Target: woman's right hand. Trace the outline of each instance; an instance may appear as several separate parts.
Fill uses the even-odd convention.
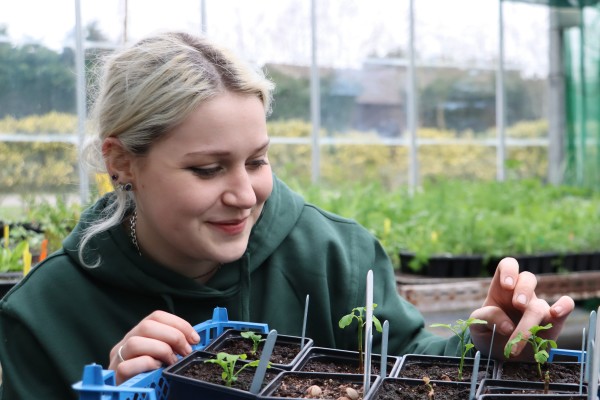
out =
[[[120,384],[138,374],[159,368],[165,364],[170,365],[177,361],[177,355],[186,356],[192,352],[191,345],[199,343],[200,338],[198,334],[188,322],[177,316],[163,311],[155,311],[144,319],[126,334],[124,338],[113,347],[110,353],[110,363],[109,368],[115,371],[116,384]]]

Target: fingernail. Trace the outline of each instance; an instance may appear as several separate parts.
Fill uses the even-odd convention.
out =
[[[511,356],[515,356],[518,355],[518,345],[516,344],[512,346],[511,351]]]
[[[512,277],[508,276],[509,277],[506,277],[504,282],[505,282],[506,285],[511,286],[514,284],[514,281]]]
[[[553,309],[556,315],[559,316],[560,316],[563,310],[564,309],[560,306],[556,306],[554,307],[553,308]]]
[[[192,339],[194,343],[199,343],[200,339],[200,336],[199,335],[195,330],[192,335]]]
[[[519,294],[517,297],[517,302],[519,302],[521,304],[526,305],[527,303],[527,297],[523,294]]]
[[[500,330],[502,334],[507,336],[511,334],[514,330],[514,326],[510,322],[506,321],[502,323],[500,327]]]
[[[187,343],[185,347],[186,355],[191,353],[193,351],[191,346],[188,344]]]

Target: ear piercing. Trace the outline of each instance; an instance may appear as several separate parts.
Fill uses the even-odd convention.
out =
[[[115,187],[119,190],[124,191],[131,191],[133,188],[133,184],[129,182],[123,184],[119,184]],[[111,180],[116,183],[116,182],[118,179],[118,175],[116,174],[112,174],[111,176]]]
[[[119,184],[117,187],[118,190],[125,191],[129,192],[130,191],[134,188],[133,187],[132,183],[128,182],[124,184]]]

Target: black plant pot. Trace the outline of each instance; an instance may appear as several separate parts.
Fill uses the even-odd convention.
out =
[[[358,352],[328,348],[318,347],[311,347],[298,362],[292,371],[317,372],[340,373],[347,373],[354,374],[359,373],[359,365],[360,361]],[[388,355],[386,365],[386,376],[394,376],[400,364],[400,357],[392,356]],[[370,372],[374,375],[380,375],[381,367],[381,354],[372,354],[371,359],[372,368]]]
[[[214,400],[221,400],[254,399],[258,396],[249,392],[256,369],[252,367],[247,367],[239,373],[237,382],[231,387],[226,387],[221,378],[222,369],[219,365],[205,362],[206,360],[216,358],[215,354],[202,351],[196,351],[163,370],[163,375],[169,383],[169,399],[178,400],[192,400],[203,398]],[[269,368],[266,373],[262,388],[277,377],[283,370],[275,368]],[[249,362],[239,359],[236,363],[236,370]],[[199,378],[205,372],[209,377]]]
[[[457,400],[464,400],[469,399],[470,389],[470,384],[457,382],[431,382],[434,393],[433,397],[428,396],[429,392],[431,388],[427,387],[422,379],[385,378],[379,380],[369,393],[363,400],[383,400],[394,399],[396,400],[420,398],[419,399],[439,398]]]
[[[415,271],[408,266],[415,257],[413,253],[402,252],[399,254],[400,264],[400,272],[408,274],[439,278],[458,277],[475,277],[486,276],[488,272],[487,263],[483,256],[477,255],[439,255],[430,257],[427,262],[423,265],[419,271]]]
[[[287,370],[291,370],[294,366],[313,344],[313,340],[309,338],[304,338],[304,347],[301,346],[302,337],[297,336],[281,335],[277,335],[270,361],[273,367]],[[232,354],[247,354],[248,360],[259,359],[261,354],[264,341],[260,344],[258,351],[252,356],[250,352],[252,345],[252,341],[241,336],[242,331],[234,329],[228,329],[207,346],[204,351],[213,353],[224,352]],[[263,339],[266,339],[266,335],[262,333]],[[227,350],[232,348],[236,350]]]
[[[562,256],[556,253],[549,253],[547,254],[523,255],[515,257],[519,263],[520,269],[522,271],[528,271],[534,274],[549,274],[556,273],[561,263]]]
[[[287,371],[278,375],[259,395],[259,399],[279,399],[283,398],[302,399],[307,398],[307,389],[314,385],[318,386],[324,390],[330,387],[340,388],[333,393],[323,393],[325,397],[312,397],[317,398],[337,399],[346,395],[344,392],[345,388],[350,387],[357,391],[360,397],[364,398],[373,389],[380,378],[377,376],[371,376],[370,382],[370,389],[365,395],[363,392],[364,376],[357,374],[336,374],[312,372]]]
[[[510,380],[536,382],[542,382],[544,379],[539,377],[536,363],[520,362],[501,362],[498,366],[495,378],[507,381]],[[544,374],[546,370],[549,370],[551,383],[575,384],[579,384],[581,373],[581,364],[577,362],[553,362],[542,365],[542,373]]]
[[[588,270],[600,270],[600,252],[589,252],[591,253],[587,253],[588,257],[587,271]]]
[[[31,231],[31,232],[39,234],[44,232],[44,231],[41,226],[37,223],[25,222],[14,222],[10,223],[9,221],[8,225],[10,230],[12,230],[18,227],[24,228],[27,231]],[[4,227],[8,224],[6,222],[0,221],[0,231],[3,231]],[[25,239],[24,237],[20,239]]]
[[[572,384],[550,383],[548,387],[548,393],[544,395],[544,382],[510,381],[495,379],[484,379],[479,386],[477,392],[477,396],[500,394],[505,395],[535,395],[539,396],[562,395],[579,395],[580,385]],[[587,394],[587,388],[584,384],[581,389],[583,394]]]
[[[420,380],[423,376],[427,376],[433,381],[447,381],[447,376],[451,381],[470,383],[474,359],[471,357],[466,357],[464,361],[463,374],[463,380],[459,381],[458,377],[459,357],[443,356],[433,356],[417,354],[406,354],[401,360],[396,376],[400,378],[416,379]],[[486,368],[488,368],[488,360],[483,358],[480,362],[477,380],[479,382],[484,379],[493,377],[496,366],[496,362],[490,359],[489,368],[486,374]]]
[[[600,252],[583,252],[581,253],[569,253],[564,255],[562,261],[562,267],[567,271],[589,271],[596,270],[600,269]]]
[[[491,400],[522,399],[536,399],[541,398],[545,400],[586,400],[588,399],[587,395],[572,395],[568,394],[560,395],[550,395],[528,394],[517,394],[513,395],[505,394],[494,394],[490,395],[484,395],[477,398],[479,400]]]

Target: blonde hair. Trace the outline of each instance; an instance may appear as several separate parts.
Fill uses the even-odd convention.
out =
[[[83,148],[82,160],[97,171],[106,171],[101,149],[104,138],[117,137],[126,150],[142,158],[149,150],[151,146],[163,137],[202,103],[224,92],[230,92],[253,95],[262,101],[267,116],[270,112],[274,85],[262,72],[239,59],[232,53],[205,38],[182,32],[165,32],[142,40],[127,48],[113,54],[106,59],[100,78],[97,99],[93,108],[91,122],[97,135]],[[92,267],[100,265],[100,258],[92,265],[86,263],[83,256],[85,247],[92,237],[121,223],[128,210],[135,205],[134,193],[116,190],[111,202],[106,208],[100,219],[84,229],[79,248],[79,258],[83,264]]]

